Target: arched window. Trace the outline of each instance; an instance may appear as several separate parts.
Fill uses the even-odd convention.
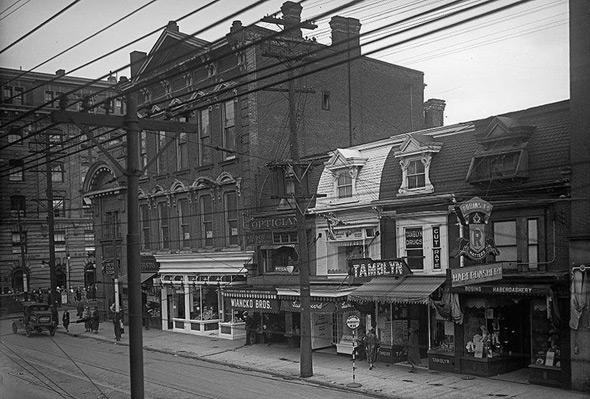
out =
[[[23,273],[22,268],[18,268],[20,269],[15,269],[12,274],[12,288],[14,292],[23,292]],[[27,285],[29,290],[30,290],[30,274],[28,270],[26,270]]]

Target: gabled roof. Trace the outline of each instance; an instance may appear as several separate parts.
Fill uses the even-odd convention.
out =
[[[400,147],[395,153],[396,157],[405,156],[410,156],[425,153],[439,152],[443,142],[437,142],[430,136],[420,132],[416,132],[407,134],[407,137]]]
[[[163,31],[158,39],[148,54],[145,60],[139,69],[137,76],[149,75],[158,71],[169,69],[181,63],[191,56],[197,53],[208,50],[211,43],[205,40],[197,38],[187,34],[182,33],[174,29],[174,25],[169,24]]]

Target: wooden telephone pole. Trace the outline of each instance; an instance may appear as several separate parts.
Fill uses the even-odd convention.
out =
[[[138,180],[143,171],[140,167],[139,157],[140,141],[140,131],[145,130],[179,132],[197,132],[197,125],[188,123],[156,120],[140,120],[137,115],[137,101],[134,94],[128,94],[127,99],[127,111],[125,116],[105,115],[99,115],[82,112],[70,112],[63,109],[52,113],[52,123],[73,123],[83,131],[112,163],[115,167],[127,177],[127,218],[128,226],[126,243],[127,247],[127,269],[129,289],[129,337],[131,398],[144,399],[143,347],[142,328],[142,311],[140,257]],[[127,129],[127,159],[126,166],[121,165],[93,136],[91,132],[83,125]],[[64,98],[60,103],[67,104]]]
[[[299,267],[301,312],[300,327],[300,376],[305,378],[313,376],[313,364],[312,360],[310,299],[310,274],[308,254],[308,241],[305,216],[306,210],[305,199],[307,198],[301,187],[301,183],[308,169],[302,167],[300,160],[297,120],[297,107],[295,99],[295,87],[294,66],[290,65],[292,60],[303,61],[300,56],[293,48],[296,45],[305,44],[304,40],[300,38],[300,28],[315,29],[316,25],[308,23],[300,23],[301,5],[291,2],[286,2],[281,8],[284,18],[264,17],[261,22],[275,23],[285,27],[287,38],[278,46],[273,46],[263,55],[281,60],[289,66],[288,74],[289,78],[288,85],[290,148],[290,155],[291,161],[287,161],[294,173],[293,179],[294,183],[294,192],[291,197],[294,203],[297,223],[297,232],[299,253],[297,263]]]

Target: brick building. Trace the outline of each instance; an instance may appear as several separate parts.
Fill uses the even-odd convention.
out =
[[[2,293],[23,291],[23,265],[28,291],[50,288],[48,207],[54,215],[55,266],[57,287],[83,288],[96,283],[94,263],[94,230],[91,205],[82,198],[80,191],[89,167],[98,158],[79,129],[73,125],[52,125],[49,114],[58,108],[60,95],[69,92],[68,110],[81,110],[82,99],[86,99],[89,106],[115,94],[115,83],[112,79],[93,83],[90,79],[66,76],[64,70],[58,70],[55,75],[1,68],[2,90],[0,142],[2,165],[0,188],[0,281]],[[119,99],[112,99],[110,113],[124,114],[124,102]],[[49,159],[50,165],[50,187],[47,180],[46,166]],[[53,204],[48,206],[48,186],[52,192]],[[95,113],[105,113],[105,107],[90,110]],[[116,134],[112,133],[111,142],[117,143]]]
[[[160,281],[155,280],[154,287],[163,287],[161,310],[164,328],[197,333],[217,326],[207,320],[231,319],[230,309],[224,309],[219,287],[245,283],[248,273],[288,276],[282,256],[273,254],[277,247],[271,229],[252,230],[252,221],[277,213],[284,221],[293,216],[279,197],[289,190],[284,167],[267,167],[290,157],[288,124],[289,106],[285,93],[286,83],[291,71],[295,78],[299,153],[305,159],[323,158],[328,150],[379,139],[394,132],[401,133],[423,127],[423,76],[421,72],[361,56],[359,39],[360,21],[350,18],[334,17],[331,21],[332,45],[324,45],[303,37],[301,28],[313,28],[308,24],[300,24],[301,6],[287,1],[282,7],[284,31],[278,32],[257,26],[243,27],[240,21],[234,21],[227,36],[213,43],[181,33],[176,22],[169,22],[150,52],[131,52],[131,78],[127,90],[137,93],[140,112],[144,118],[168,118],[198,124],[198,131],[176,135],[165,132],[143,131],[141,139],[141,162],[146,168],[140,179],[140,206],[142,255],[154,256],[160,267]],[[117,196],[125,187],[115,176],[115,168],[103,159],[90,169],[85,192],[104,218],[115,213],[123,220],[125,211]],[[97,229],[97,255],[100,260],[118,258],[124,251],[124,238],[114,243]],[[280,239],[293,247],[293,225],[279,230]],[[321,168],[310,171],[308,188],[312,193]],[[276,56],[291,59],[290,50],[306,56],[285,64]],[[126,263],[122,257],[121,274],[126,274]],[[95,220],[96,226],[104,226],[109,221]]]

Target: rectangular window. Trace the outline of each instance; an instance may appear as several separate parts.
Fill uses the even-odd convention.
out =
[[[186,132],[180,132],[179,136],[177,140],[177,170],[181,170],[186,169],[189,167],[188,143],[187,134]]]
[[[54,197],[53,200],[53,209],[54,217],[65,217],[65,199],[63,198]]]
[[[54,95],[53,91],[45,91],[45,98],[44,96],[45,102],[49,107],[53,107],[54,105],[53,103],[54,99]]]
[[[10,159],[9,162],[9,180],[12,181],[24,181],[24,161],[21,159]]]
[[[4,86],[3,89],[3,102],[7,104],[12,104],[13,102],[12,95],[13,97],[13,88],[10,86]]]
[[[517,261],[518,259],[517,249],[516,220],[509,221],[493,222],[493,229],[494,241],[498,250],[499,250],[500,254],[496,256],[496,261]]]
[[[204,195],[200,197],[201,220],[202,232],[203,243],[205,247],[210,247],[214,245],[213,234],[213,223],[212,204],[210,195]]]
[[[24,100],[23,96],[24,90],[22,87],[16,87],[15,89],[13,103],[17,105],[22,105],[24,104]]]
[[[26,217],[26,209],[25,196],[18,195],[14,195],[10,197],[11,215],[13,217]]]
[[[348,172],[344,172],[339,175],[337,182],[338,198],[348,198],[352,197],[352,178]]]
[[[237,193],[232,191],[225,194],[225,207],[226,229],[226,234],[228,245],[230,246],[239,244],[238,231],[238,221],[237,198]]]
[[[208,109],[199,110],[199,166],[207,165],[212,163],[212,157],[211,138],[209,118],[209,113]]]
[[[95,250],[94,239],[94,231],[91,224],[90,226],[86,226],[84,233],[84,239],[85,251],[93,251]]]
[[[421,270],[424,269],[423,235],[423,231],[422,227],[418,227],[414,228],[405,228],[405,237],[406,261],[408,265],[411,269],[417,269]]]
[[[528,231],[528,261],[530,269],[537,269],[538,267],[539,258],[538,225],[538,219],[527,219]]]
[[[54,232],[54,239],[55,249],[59,251],[65,251],[66,245],[66,234],[65,230],[57,230],[55,231]]]
[[[421,160],[413,160],[409,162],[407,172],[407,185],[408,189],[412,189],[425,187],[425,167]]]
[[[60,163],[52,165],[51,170],[51,176],[52,182],[64,182],[65,180],[65,174],[64,165]]]
[[[150,250],[150,213],[148,205],[140,205],[141,230],[141,237],[142,249],[146,250]]]
[[[235,152],[237,148],[236,142],[234,101],[232,100],[224,103],[224,113],[223,111],[224,123],[223,144],[223,148],[230,151],[223,151],[223,159],[231,159],[235,158]]]
[[[330,105],[331,107],[330,100],[330,92],[328,91],[323,91],[322,94],[322,110],[330,110]]]
[[[146,167],[148,162],[147,145],[147,134],[146,130],[141,132],[140,145],[140,167],[142,168],[143,172],[142,177],[146,177],[147,175],[147,169]]]
[[[187,199],[183,199],[178,201],[179,218],[180,222],[179,224],[180,228],[179,233],[181,240],[181,248],[191,248],[190,238],[190,217],[189,204]]]
[[[8,139],[8,143],[14,143],[20,141],[22,141],[23,135],[23,131],[21,127],[11,126],[9,126]],[[22,142],[19,143],[22,144]]]
[[[162,202],[158,204],[159,229],[160,233],[160,249],[170,249],[169,226],[168,207],[166,203]]]
[[[165,151],[162,151],[166,143],[166,131],[159,131],[157,136],[156,159],[156,173],[161,174],[166,173],[166,168]]]
[[[26,245],[27,241],[27,232],[13,232],[12,235],[12,253],[19,253],[23,252],[26,253],[27,251]],[[23,244],[21,250],[21,243]]]

